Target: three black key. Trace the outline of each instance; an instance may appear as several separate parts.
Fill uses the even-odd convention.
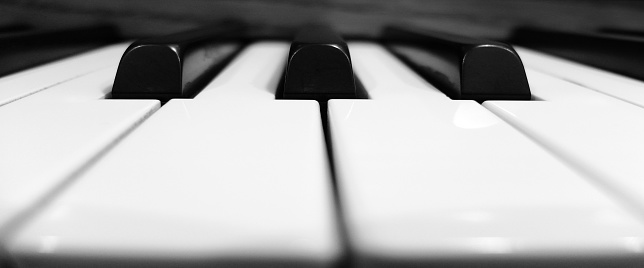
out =
[[[166,101],[172,98],[191,98],[211,80],[242,47],[242,42],[238,40],[240,33],[245,30],[245,26],[238,23],[224,23],[217,25],[171,35],[139,40],[130,45],[122,57],[118,69],[112,90],[112,98],[127,99],[158,99],[162,101]]]
[[[386,27],[382,36],[391,51],[408,64],[423,77],[453,99],[466,99],[479,101],[492,100],[531,100],[531,94],[524,68],[518,55],[511,46],[503,43],[436,32],[417,29],[394,27]]]
[[[326,100],[336,98],[350,99],[355,98],[364,98],[367,94],[360,86],[356,87],[356,80],[354,76],[349,50],[345,41],[329,27],[318,25],[304,27],[296,35],[291,45],[284,76],[282,91],[278,91],[278,98],[289,99],[303,99]]]

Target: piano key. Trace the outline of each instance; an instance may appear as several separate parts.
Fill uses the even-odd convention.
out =
[[[475,102],[445,100],[406,85],[392,83],[390,88],[378,87],[377,91],[404,92],[411,98],[422,99],[415,102],[400,98],[381,98],[367,86],[371,100],[330,100],[329,115],[339,191],[356,266],[378,266],[444,264],[580,264],[631,264],[636,261],[643,261],[644,226],[631,210],[609,191],[595,185],[595,181],[579,173]],[[375,48],[350,44],[356,73],[376,73],[382,66],[357,64],[364,61],[362,50]],[[426,84],[426,91],[437,90]],[[365,86],[373,82],[365,79]]]
[[[117,44],[108,46],[78,55],[30,69],[0,78],[0,106],[56,85],[113,65],[117,65],[120,56],[126,48],[128,44]]]
[[[634,29],[619,28],[609,27],[604,27],[596,29],[597,32],[603,34],[607,34],[620,36],[629,37],[644,37],[644,32],[640,30]]]
[[[482,101],[490,99],[503,100],[527,100],[531,99],[530,90],[520,58],[510,46],[503,43],[425,30],[395,27],[386,27],[383,33],[383,37],[391,50],[427,80],[453,99],[468,99]]]
[[[133,43],[125,52],[121,60],[112,91],[112,97],[124,99],[133,98],[156,99],[164,101],[173,98],[190,98],[215,76],[241,47],[241,42],[233,40],[233,36],[243,30],[243,25],[235,23],[224,23],[170,35],[139,40]]]
[[[587,103],[604,102],[616,102],[626,104],[626,103],[613,97],[562,79],[553,76],[545,73],[528,68],[526,68],[526,74],[528,78],[532,94],[535,100],[557,101],[570,103],[581,102]]]
[[[359,98],[351,63],[351,57],[346,42],[329,27],[316,25],[303,27],[296,35],[291,45],[288,57],[288,61],[284,76],[284,83],[280,98],[287,99],[313,99],[326,100],[334,98]]]
[[[484,102],[485,106],[499,116],[573,166],[590,178],[597,184],[618,196],[637,209],[640,213],[644,213],[644,184],[640,178],[644,177],[644,169],[641,164],[644,159],[644,144],[642,140],[644,133],[644,126],[640,123],[644,118],[644,110],[639,107],[617,100],[607,100],[587,103],[579,102],[536,102],[530,105],[512,102]],[[561,91],[565,88],[556,88]]]
[[[595,90],[641,107],[644,107],[644,94],[641,93],[644,88],[644,82],[620,75],[550,55],[525,48],[519,47],[515,47],[527,68],[530,68],[574,83],[590,89]]]
[[[594,32],[570,32],[555,30],[549,30],[531,27],[522,27],[513,31],[510,38],[510,42],[561,57],[614,72],[626,75],[640,80],[644,79],[644,73],[640,70],[644,63],[644,58],[641,54],[641,49],[644,45],[644,38],[635,36],[627,36],[623,35]]]
[[[210,83],[194,98],[200,100],[215,100],[220,98],[233,99],[241,101],[247,101],[258,100],[267,101],[275,99],[275,92],[282,73],[289,48],[287,44],[283,42],[260,42],[250,45],[250,48],[242,50],[238,56]]]
[[[14,32],[0,32],[0,72],[0,76],[6,75],[27,68],[65,57],[69,56],[118,41],[119,38],[114,27],[106,25],[98,25],[64,29],[26,30],[29,28],[21,28],[20,25],[13,25],[17,27],[5,29]]]
[[[368,90],[369,98],[377,100],[380,99],[400,99],[410,101],[415,101],[419,95],[426,99],[431,99],[448,100],[450,99],[438,90],[429,90],[433,87],[421,78],[414,74],[414,72],[398,60],[381,46],[373,43],[365,42],[351,42],[350,46],[353,56],[353,65],[354,71]],[[396,91],[392,91],[391,88],[396,88]]]
[[[343,202],[351,241],[359,265],[369,267],[380,262],[391,265],[404,263],[435,264],[446,262],[465,263],[476,260],[484,264],[496,264],[508,261],[544,263],[556,258],[568,258],[572,263],[583,262],[585,258],[604,257],[603,261],[619,261],[620,256],[628,260],[641,256],[644,239],[644,227],[637,218],[590,182],[570,168],[475,103],[467,102],[436,102],[423,106],[397,102],[332,100],[329,104],[330,121],[339,183],[340,198]]]
[[[33,26],[27,24],[15,22],[11,23],[7,23],[7,24],[2,23],[0,26],[0,34],[14,33],[27,31],[28,30],[33,30]]]
[[[622,161],[624,155],[638,155],[639,136],[644,129],[633,123],[642,120],[644,113],[638,107],[609,96],[564,80],[532,70],[527,71],[533,94],[547,102],[538,104],[525,106],[508,102],[485,102],[484,105],[562,157],[597,180],[622,196],[635,195],[631,193],[622,193],[620,188],[635,190],[632,186],[618,186],[629,182],[621,182],[628,178],[638,177],[638,172],[644,174],[644,170],[638,167],[642,157],[628,158]],[[634,206],[642,206],[642,202],[627,197],[630,203],[641,203]],[[592,143],[592,152],[580,150]],[[619,165],[612,164],[610,159],[619,159]],[[618,174],[617,179],[612,179],[610,172]],[[575,139],[571,135],[579,135]]]
[[[84,101],[104,99],[109,96],[117,69],[117,65],[113,65],[100,70],[75,79],[58,84],[24,98],[19,101],[19,103],[32,102],[63,102]]]
[[[282,70],[262,68],[285,61],[274,62],[266,52],[276,52],[285,58],[289,47],[283,43],[259,43],[248,47],[229,65],[232,69],[247,64],[263,71],[232,75],[227,69],[210,84],[224,87],[208,87],[195,99],[170,101],[76,180],[69,188],[24,226],[7,244],[7,249],[21,264],[46,266],[86,264],[89,259],[93,265],[135,265],[143,263],[150,266],[195,265],[333,265],[341,252],[331,185],[318,104],[313,100],[282,101],[264,97],[274,88]],[[247,83],[248,87],[238,87],[238,93],[230,88]],[[254,96],[244,100],[235,94]],[[252,58],[256,55],[267,55],[262,58]]]
[[[52,194],[68,183],[90,162],[111,146],[121,137],[139,123],[158,107],[158,101],[60,102],[24,102],[19,101],[0,108],[0,125],[4,126],[0,134],[0,161],[1,165],[0,172],[0,239],[13,231],[17,224],[23,221],[26,213],[30,213],[42,203],[48,201]]]

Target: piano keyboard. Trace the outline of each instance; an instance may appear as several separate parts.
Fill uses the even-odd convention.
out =
[[[114,45],[0,78],[0,265],[10,267],[48,267],[301,266],[384,267],[406,265],[571,265],[640,266],[644,264],[644,129],[644,83],[523,48],[517,49],[524,63],[534,101],[484,101],[452,100],[428,83],[377,42],[349,42],[353,66],[370,99],[337,99],[328,101],[328,125],[333,156],[328,158],[318,101],[275,99],[275,94],[289,51],[289,43],[275,41],[251,43],[193,99],[174,99],[162,106],[155,100],[107,100],[125,44]]]

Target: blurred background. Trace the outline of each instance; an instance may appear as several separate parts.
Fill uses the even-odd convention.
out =
[[[528,25],[556,29],[582,31],[608,27],[629,30],[642,30],[644,26],[644,1],[615,1],[567,0],[562,1],[496,0],[349,0],[151,0],[58,0],[54,1],[38,0],[0,0],[0,25],[27,23],[37,28],[64,27],[75,27],[99,23],[115,24],[124,38],[135,38],[176,32],[226,18],[240,19],[255,25],[287,27],[309,22],[327,22],[343,33],[352,35],[375,36],[382,25],[394,22],[418,25],[433,29],[498,39],[503,39],[515,26]]]

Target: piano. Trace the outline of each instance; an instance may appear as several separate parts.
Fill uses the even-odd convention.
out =
[[[515,44],[532,94],[530,100],[460,100],[450,98],[377,38],[381,24],[358,23],[354,28],[343,22],[363,18],[369,23],[381,15],[384,24],[396,21],[391,4],[372,2],[376,15],[357,16],[370,8],[371,2],[354,1],[354,6],[328,0],[308,10],[301,5],[284,0],[266,23],[282,28],[284,10],[307,10],[305,14],[293,15],[297,24],[310,13],[340,18],[333,27],[345,36],[356,81],[367,93],[363,98],[287,99],[278,97],[289,56],[290,42],[265,32],[241,48],[194,96],[165,100],[111,97],[121,58],[132,41],[109,44],[0,77],[0,267],[417,267],[432,266],[539,267],[644,267],[644,81]],[[167,1],[169,7],[150,6],[143,0],[130,3],[90,1],[83,3],[70,0],[55,4],[0,4],[17,18],[32,14],[48,14],[52,21],[65,17],[64,22],[83,22],[82,10],[99,17],[132,9],[112,20],[126,38],[161,35],[186,30],[180,27],[161,32],[157,26],[177,20],[173,15],[196,10],[196,23],[208,13],[198,8],[208,8],[217,14],[230,10],[265,18],[266,2],[242,3],[187,1],[185,6]],[[561,4],[516,1],[545,15],[547,9],[559,15],[576,8],[597,13],[609,6],[626,14],[608,26],[634,27],[633,12],[626,4],[576,0]],[[458,34],[496,38],[508,34],[509,26],[498,27],[498,18],[488,14],[449,24],[448,29],[483,24]],[[475,8],[519,10],[511,1],[491,1],[491,7],[470,0],[471,8],[431,0],[443,13],[472,14]],[[572,16],[568,27],[578,27],[586,14]],[[507,14],[529,20],[536,15]],[[591,27],[613,18],[600,17]],[[47,16],[33,19],[39,23],[47,22]],[[344,7],[358,17],[346,17]],[[140,20],[150,24],[125,25]],[[319,11],[339,6],[340,11]]]

